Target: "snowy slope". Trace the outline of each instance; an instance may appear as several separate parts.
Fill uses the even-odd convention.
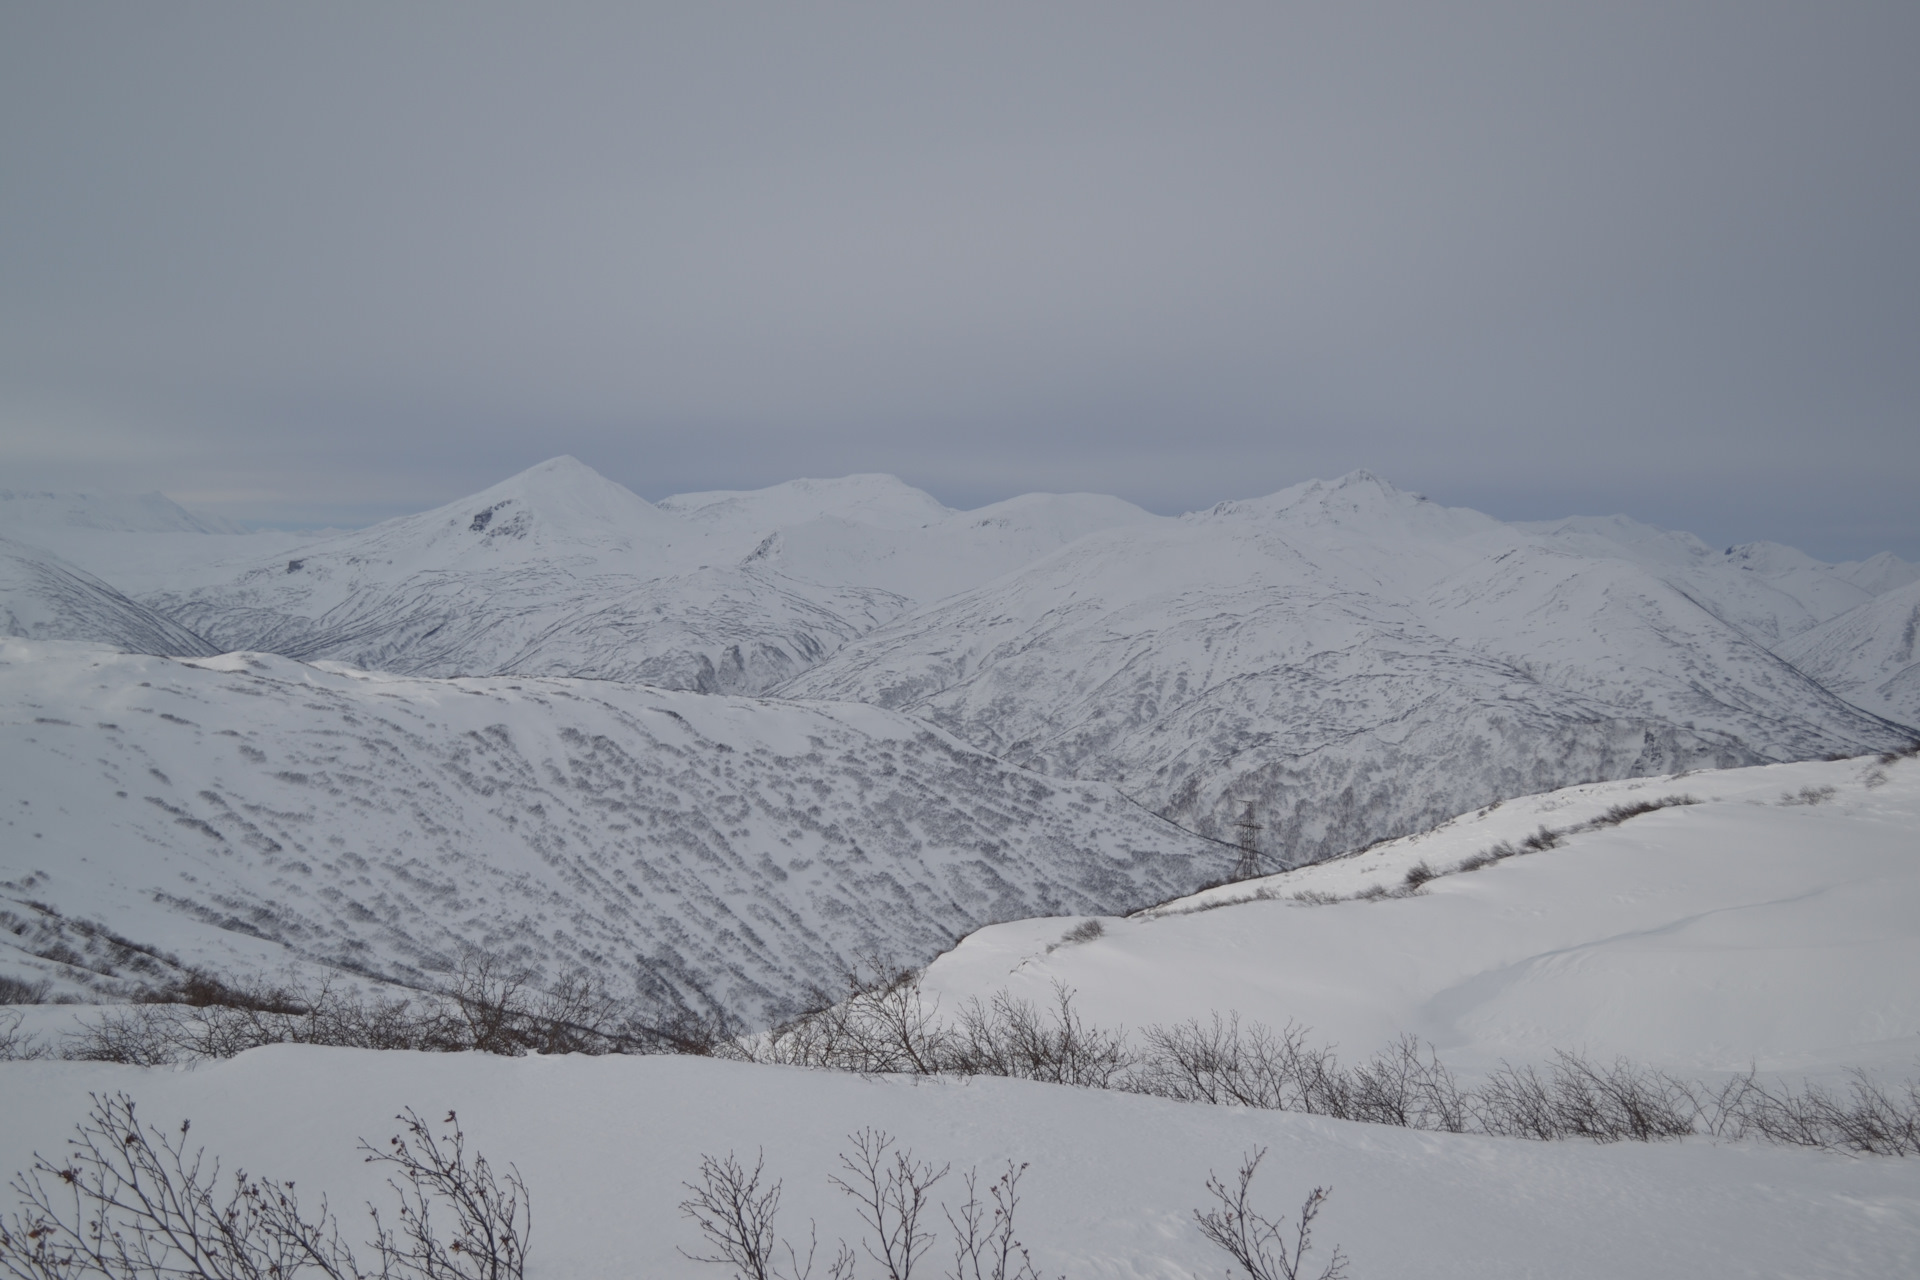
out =
[[[929,968],[926,985],[946,1004],[1003,988],[1037,999],[1064,982],[1089,1020],[1135,1027],[1231,1010],[1278,1027],[1295,1019],[1354,1058],[1407,1031],[1429,1039],[1450,1063],[1471,1073],[1507,1061],[1543,1062],[1555,1048],[1584,1050],[1603,1062],[1618,1055],[1690,1074],[1760,1069],[1826,1075],[1857,1064],[1904,1077],[1920,1065],[1920,757],[1882,765],[1870,756],[1575,787],[1466,814],[1430,832],[1312,867],[1213,889],[1105,926],[1103,938],[1050,950],[1073,920],[1019,922],[977,932]],[[1460,863],[1502,843],[1515,846],[1544,826],[1565,833],[1563,845],[1459,872]],[[1702,802],[1652,811],[1600,829],[1572,831],[1616,806],[1679,795]],[[1356,900],[1367,889],[1402,890],[1416,865],[1440,874],[1414,896]]]
[[[1021,568],[1090,533],[1111,528],[1167,522],[1121,499],[1091,494],[1028,494],[910,528],[883,528],[835,515],[826,515],[764,535],[749,554],[749,561],[813,581],[877,587],[924,604],[979,586]]]
[[[196,634],[124,596],[99,579],[37,547],[0,537],[0,635],[47,640],[84,640],[134,652],[191,656],[212,654],[217,650]]]
[[[568,458],[557,458],[457,503],[316,543],[194,588],[154,593],[147,602],[230,648],[260,649],[302,659],[333,659],[365,668],[420,675],[550,674],[641,681],[702,691],[759,692],[780,682],[901,609],[905,602],[883,591],[813,584],[726,562],[727,549],[706,533]]]
[[[1880,552],[1863,561],[1841,563],[1832,567],[1834,573],[1877,595],[1920,581],[1920,566],[1908,563],[1890,552]]]
[[[1471,511],[1443,508],[1361,473],[1170,521],[1095,532],[1017,574],[888,623],[783,688],[791,696],[857,699],[922,715],[974,744],[1052,774],[1105,779],[1180,822],[1211,832],[1246,799],[1260,803],[1288,857],[1300,862],[1424,828],[1474,805],[1574,782],[1888,748],[1905,743],[1905,733],[1836,699],[1659,576],[1622,557],[1589,557]]]
[[[1920,730],[1920,581],[1888,592],[1785,643],[1778,649],[1782,656],[1850,702]]]
[[[238,572],[247,560],[255,560],[313,540],[315,535],[273,530],[243,532],[223,520],[190,512],[157,493],[142,495],[0,491],[0,536],[36,546],[112,585],[115,590],[136,599],[152,591],[171,588],[207,574],[210,566],[232,563],[232,567],[212,570],[213,580]]]
[[[1549,1143],[1413,1132],[1291,1114],[1215,1108],[1011,1080],[901,1081],[682,1058],[495,1057],[366,1052],[278,1046],[184,1072],[72,1063],[0,1063],[0,1175],[59,1151],[94,1093],[130,1092],[148,1121],[169,1131],[190,1118],[192,1139],[232,1168],[295,1181],[304,1197],[325,1194],[357,1243],[365,1200],[388,1205],[380,1170],[354,1150],[359,1137],[383,1145],[404,1106],[434,1118],[457,1111],[471,1149],[521,1172],[534,1198],[529,1280],[724,1280],[730,1271],[689,1260],[702,1241],[676,1209],[704,1154],[764,1157],[767,1180],[784,1183],[776,1229],[804,1245],[810,1218],[819,1226],[821,1275],[836,1238],[860,1239],[850,1202],[826,1182],[851,1133],[870,1125],[889,1131],[920,1158],[955,1167],[934,1189],[925,1224],[940,1237],[915,1276],[947,1275],[952,1234],[938,1206],[964,1201],[960,1177],[973,1166],[989,1181],[1009,1159],[1028,1163],[1016,1224],[1043,1275],[1085,1280],[1186,1280],[1225,1273],[1225,1257],[1204,1243],[1192,1221],[1210,1171],[1230,1177],[1246,1151],[1268,1148],[1253,1194],[1265,1213],[1291,1215],[1315,1184],[1334,1188],[1316,1227],[1312,1264],[1340,1245],[1354,1280],[1424,1277],[1472,1280],[1762,1277],[1907,1278],[1920,1251],[1920,1187],[1912,1161],[1710,1143]]]
[[[830,479],[800,479],[750,491],[714,491],[679,494],[661,500],[658,507],[687,517],[692,523],[715,528],[764,532],[829,516],[879,529],[909,529],[936,522],[956,514],[928,494],[888,474],[865,473]]]
[[[895,714],[864,706],[783,704],[578,680],[384,678],[245,653],[191,662],[125,656],[86,646],[1,641],[0,659],[0,889],[228,973],[304,960],[418,980],[475,946],[554,976],[581,966],[650,997],[715,1005],[749,1019],[778,1010],[866,954],[917,963],[989,920],[1135,906],[1200,883],[1214,872],[1214,852],[1097,784],[1063,783],[1025,773]],[[11,963],[53,972],[8,944]]]
[[[1796,549],[1769,542],[1754,542],[1716,551],[1691,534],[1659,529],[1621,515],[1518,524],[1514,527],[1538,534],[1551,545],[1587,557],[1622,557],[1650,571],[1769,648],[1861,604],[1889,586],[1910,580],[1912,567],[1885,552],[1868,562],[1828,565]]]

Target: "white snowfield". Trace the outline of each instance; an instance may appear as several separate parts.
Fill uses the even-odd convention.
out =
[[[872,1125],[890,1132],[919,1157],[956,1167],[933,1191],[950,1206],[965,1199],[957,1180],[972,1165],[990,1180],[1009,1160],[1028,1162],[1016,1224],[1045,1277],[1187,1280],[1226,1273],[1226,1258],[1204,1242],[1192,1221],[1209,1171],[1230,1177],[1247,1151],[1269,1149],[1254,1186],[1257,1206],[1291,1217],[1311,1187],[1332,1186],[1309,1261],[1324,1260],[1336,1244],[1350,1257],[1352,1280],[1661,1277],[1910,1278],[1920,1257],[1920,1172],[1913,1161],[1751,1145],[1546,1143],[1414,1132],[1289,1114],[1219,1108],[1010,1080],[904,1081],[681,1058],[503,1058],[275,1047],[184,1072],[66,1063],[1,1063],[0,1174],[24,1168],[34,1151],[56,1156],[92,1092],[127,1091],[149,1121],[169,1131],[191,1118],[191,1139],[258,1177],[294,1178],[305,1205],[325,1194],[355,1240],[369,1200],[387,1206],[380,1174],[355,1151],[356,1139],[385,1143],[403,1106],[434,1120],[456,1110],[471,1148],[520,1171],[533,1194],[530,1280],[724,1280],[730,1271],[686,1259],[704,1243],[676,1210],[705,1153],[764,1159],[768,1178],[784,1182],[778,1228],[804,1246],[811,1218],[829,1258],[835,1238],[860,1238],[850,1202],[826,1183],[851,1132]],[[928,1211],[941,1238],[915,1275],[945,1275],[951,1234],[936,1205]]]
[[[1730,770],[1574,787],[1464,815],[1430,832],[1301,870],[1218,887],[1105,925],[1101,938],[1061,944],[1074,920],[1032,920],[981,929],[927,969],[925,990],[945,1008],[1004,989],[1022,998],[1050,1002],[1055,984],[1067,986],[1089,1022],[1134,1027],[1230,1012],[1277,1028],[1295,1020],[1351,1061],[1408,1032],[1432,1042],[1449,1065],[1472,1077],[1500,1063],[1544,1063],[1559,1048],[1706,1077],[1750,1068],[1828,1079],[1855,1065],[1903,1079],[1920,1075],[1920,757],[1882,765],[1872,758]],[[1516,846],[1543,827],[1565,833],[1560,847],[1508,856],[1474,871],[1456,871],[1462,862],[1502,844]],[[1697,798],[1598,829],[1576,830],[1614,807],[1675,797]],[[1369,889],[1402,890],[1416,865],[1439,874],[1410,897],[1355,899]]]
[[[816,984],[831,989],[863,955],[922,960],[986,921],[1150,903],[1204,881],[1222,861],[1217,851],[1097,784],[1049,779],[1020,770],[900,715],[859,704],[779,703],[584,680],[391,678],[244,652],[194,661],[132,656],[82,644],[0,640],[0,901],[22,932],[0,931],[0,970],[105,997],[132,992],[140,977],[102,943],[27,904],[35,902],[226,975],[272,975],[295,961],[434,983],[472,947],[553,978],[582,969],[658,1008],[681,1004],[757,1020],[779,1015]],[[54,943],[85,955],[60,964]]]

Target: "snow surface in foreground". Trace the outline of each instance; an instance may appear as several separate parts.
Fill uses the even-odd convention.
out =
[[[1135,1027],[1230,1011],[1277,1027],[1295,1019],[1354,1059],[1409,1031],[1431,1041],[1454,1068],[1472,1074],[1506,1060],[1541,1063],[1558,1047],[1703,1074],[1758,1068],[1823,1076],[1859,1064],[1904,1078],[1920,1070],[1920,758],[1880,766],[1870,757],[1588,785],[1509,802],[1347,858],[1202,893],[1105,925],[1099,940],[1060,945],[1071,920],[1026,920],[982,929],[928,968],[925,988],[946,1007],[1002,989],[1042,1002],[1060,982],[1090,1022]],[[1415,897],[1309,905],[1291,899],[1303,891],[1345,897],[1371,888],[1399,889],[1416,863],[1444,873],[1491,845],[1586,822],[1615,805],[1686,793],[1704,803],[1647,813],[1610,828],[1568,836],[1565,846],[1434,879]]]
[[[295,1179],[306,1196],[326,1192],[352,1232],[361,1229],[361,1201],[385,1198],[378,1174],[353,1151],[358,1137],[383,1143],[405,1105],[433,1118],[457,1109],[472,1145],[498,1164],[517,1164],[534,1194],[531,1278],[725,1277],[676,1253],[702,1243],[675,1211],[702,1153],[764,1153],[769,1175],[785,1179],[780,1226],[803,1237],[812,1217],[827,1241],[858,1230],[848,1203],[825,1182],[849,1132],[873,1124],[897,1135],[920,1156],[958,1167],[938,1189],[953,1204],[960,1170],[977,1164],[988,1177],[1007,1159],[1030,1161],[1018,1220],[1044,1274],[1074,1278],[1220,1275],[1225,1258],[1204,1244],[1191,1220],[1209,1170],[1229,1175],[1248,1149],[1270,1147],[1255,1190],[1266,1209],[1291,1214],[1315,1183],[1334,1188],[1315,1235],[1322,1252],[1338,1243],[1351,1258],[1353,1280],[1443,1277],[1911,1276],[1920,1253],[1920,1162],[1698,1141],[1604,1146],[1420,1133],[1281,1113],[1251,1112],[1007,1080],[909,1082],[679,1058],[503,1058],[281,1047],[184,1072],[64,1063],[0,1063],[0,1173],[23,1168],[33,1150],[55,1154],[93,1091],[129,1091],[149,1121],[170,1128],[191,1117],[193,1138],[253,1174]],[[950,1260],[933,1253],[923,1266],[933,1276]]]

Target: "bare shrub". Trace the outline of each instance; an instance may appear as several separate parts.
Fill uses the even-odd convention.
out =
[[[1233,1187],[1211,1172],[1205,1185],[1216,1201],[1214,1209],[1193,1212],[1204,1237],[1228,1254],[1249,1280],[1300,1280],[1311,1246],[1311,1226],[1330,1194],[1330,1189],[1316,1186],[1303,1203],[1290,1244],[1285,1232],[1286,1219],[1269,1219],[1253,1208],[1250,1202],[1251,1183],[1266,1152],[1264,1148],[1245,1156]],[[1316,1280],[1340,1280],[1347,1275],[1345,1258],[1337,1246]]]
[[[979,1198],[977,1170],[969,1170],[963,1180],[969,1197],[957,1212],[941,1206],[955,1237],[954,1263],[947,1280],[1042,1280],[1026,1248],[1016,1237],[1014,1223],[1019,1200],[1018,1184],[1029,1165],[1008,1162],[1005,1171],[988,1186],[988,1202]]]
[[[1503,1064],[1469,1100],[1478,1128],[1489,1134],[1549,1140],[1579,1136],[1599,1141],[1675,1139],[1693,1134],[1704,1113],[1701,1095],[1693,1086],[1666,1074],[1619,1059],[1609,1068],[1597,1067],[1579,1055],[1562,1050],[1544,1077],[1534,1067]]]
[[[1044,1015],[1032,1004],[1000,990],[987,1005],[974,998],[959,1010],[957,1030],[941,1041],[938,1061],[943,1069],[959,1073],[1002,1076],[1098,1088],[1110,1087],[1133,1063],[1124,1030],[1089,1027],[1072,1006],[1072,991],[1056,983],[1054,1006]]]
[[[25,1019],[18,1012],[0,1012],[0,1061],[13,1061],[35,1059],[48,1056],[48,1047],[37,1036],[21,1030]]]
[[[870,1127],[848,1137],[854,1149],[839,1156],[842,1173],[829,1180],[854,1201],[858,1215],[871,1234],[863,1243],[868,1255],[884,1269],[887,1280],[908,1280],[935,1238],[921,1226],[929,1206],[928,1193],[949,1171],[950,1164],[936,1170],[930,1163],[917,1161],[910,1150],[895,1147],[892,1135]]]
[[[261,1045],[285,1043],[447,1052],[478,1051],[500,1054],[730,1052],[735,1031],[726,1020],[682,1012],[662,1025],[647,1025],[625,1015],[590,978],[576,975],[544,989],[529,974],[482,959],[462,966],[448,990],[390,999],[344,991],[330,982],[313,989],[234,986],[200,974],[149,995],[149,1002],[93,1016],[65,1038],[64,1057],[151,1066],[230,1057]]]
[[[1176,1100],[1315,1113],[1328,1066],[1326,1051],[1306,1048],[1306,1030],[1290,1022],[1277,1033],[1258,1022],[1244,1029],[1237,1013],[1223,1017],[1216,1012],[1207,1024],[1195,1019],[1170,1026],[1150,1026],[1141,1033],[1146,1046],[1127,1084],[1131,1090]]]
[[[682,1183],[691,1195],[679,1205],[682,1215],[692,1220],[715,1252],[710,1254],[680,1253],[691,1260],[730,1266],[742,1280],[810,1280],[817,1248],[817,1232],[810,1231],[809,1251],[803,1264],[795,1248],[776,1233],[775,1223],[782,1191],[781,1182],[762,1188],[763,1156],[749,1172],[730,1151],[723,1159],[703,1154],[698,1183]],[[852,1280],[855,1257],[843,1240],[828,1273],[828,1280]],[[784,1251],[789,1266],[782,1271],[778,1256]]]
[[[1422,860],[1407,870],[1403,883],[1408,892],[1419,891],[1423,885],[1440,875],[1428,863]]]
[[[1779,803],[1784,806],[1815,806],[1830,800],[1836,793],[1837,789],[1832,785],[1817,786],[1803,786],[1798,792],[1782,792]]]
[[[776,1230],[782,1184],[763,1185],[764,1161],[758,1158],[750,1171],[731,1153],[722,1159],[703,1155],[698,1183],[683,1183],[691,1196],[679,1208],[700,1229],[710,1253],[679,1252],[693,1260],[731,1267],[741,1280],[810,1280],[819,1243],[816,1225],[810,1224],[806,1258]],[[869,1128],[847,1137],[853,1149],[839,1154],[839,1172],[829,1182],[851,1199],[865,1229],[861,1247],[890,1280],[910,1280],[936,1243],[930,1211],[932,1190],[950,1170],[920,1161],[884,1131]],[[953,1263],[946,1280],[1042,1280],[1015,1228],[1021,1180],[1029,1166],[1009,1161],[1004,1171],[982,1190],[977,1169],[963,1175],[967,1198],[958,1208],[942,1203],[938,1207],[953,1233]],[[827,1268],[826,1280],[853,1280],[858,1258],[843,1238]]]
[[[1422,1042],[1409,1034],[1348,1072],[1340,1072],[1328,1053],[1321,1084],[1323,1113],[1346,1119],[1430,1130],[1461,1132],[1467,1128],[1468,1101],[1452,1075],[1429,1046],[1422,1055]]]
[[[679,1250],[690,1260],[732,1266],[747,1280],[775,1280],[777,1244],[774,1226],[782,1188],[779,1183],[764,1189],[759,1186],[764,1166],[763,1153],[749,1173],[730,1151],[723,1159],[703,1154],[698,1183],[683,1183],[691,1197],[678,1205],[683,1216],[691,1218],[716,1251],[714,1255],[698,1255]]]
[[[1695,796],[1683,794],[1676,794],[1659,798],[1616,804],[1598,816],[1583,824],[1583,829],[1596,830],[1616,826],[1632,818],[1670,807],[1696,805],[1702,802]]]
[[[293,1043],[384,1049],[444,1050],[473,1047],[452,1034],[455,1027],[432,1001],[387,1000],[352,996],[324,986],[289,1009],[226,1005],[144,1004],[106,1011],[83,1022],[65,1037],[61,1055],[69,1059],[153,1066],[225,1058],[268,1044]]]
[[[1105,935],[1104,923],[1100,919],[1094,918],[1082,921],[1064,934],[1060,941],[1062,945],[1071,945],[1093,941]]]
[[[1899,1092],[1890,1091],[1859,1069],[1852,1071],[1846,1095],[1837,1096],[1811,1082],[1796,1091],[1786,1086],[1766,1087],[1752,1071],[1730,1082],[1714,1100],[1712,1132],[1733,1139],[1758,1136],[1770,1142],[1883,1155],[1920,1155],[1920,1080],[1908,1080]]]
[[[306,1012],[309,1004],[293,991],[260,983],[235,985],[205,971],[190,969],[172,982],[143,991],[136,998],[138,1003],[159,1004],[178,1004],[194,1007],[222,1007],[268,1013],[296,1014]]]
[[[1195,1019],[1171,1026],[1150,1026],[1141,1034],[1146,1045],[1126,1083],[1132,1090],[1172,1099],[1292,1111],[1356,1121],[1455,1132],[1467,1129],[1471,1113],[1468,1097],[1436,1054],[1408,1035],[1352,1069],[1342,1066],[1332,1048],[1308,1045],[1306,1030],[1291,1022],[1277,1033],[1258,1022],[1243,1028],[1238,1015],[1214,1016],[1208,1024]]]
[[[1564,842],[1563,834],[1542,824],[1537,831],[1520,841],[1520,850],[1524,852],[1539,852],[1551,850],[1560,847]]]
[[[373,1246],[381,1260],[383,1276],[394,1273],[455,1280],[522,1280],[531,1229],[531,1198],[517,1170],[510,1166],[504,1180],[497,1179],[485,1158],[476,1153],[469,1161],[455,1111],[449,1111],[442,1123],[449,1132],[437,1139],[429,1125],[409,1107],[398,1118],[405,1129],[383,1149],[361,1142],[369,1163],[389,1166],[395,1171],[387,1183],[398,1199],[398,1234],[388,1231],[374,1210],[376,1237]],[[452,1235],[444,1241],[436,1232],[433,1209],[452,1212]]]
[[[51,985],[47,980],[31,981],[7,975],[0,975],[0,1005],[35,1005],[44,1003]]]
[[[401,1117],[409,1133],[369,1157],[398,1169],[390,1184],[400,1196],[400,1231],[389,1232],[374,1213],[376,1270],[363,1270],[323,1198],[310,1216],[301,1207],[292,1185],[237,1172],[223,1185],[219,1163],[199,1148],[187,1151],[187,1122],[174,1133],[140,1123],[131,1097],[93,1095],[91,1108],[58,1164],[36,1155],[32,1167],[11,1180],[21,1209],[0,1225],[0,1269],[16,1280],[148,1280],[164,1276],[211,1280],[288,1280],[306,1274],[349,1280],[522,1280],[530,1212],[526,1189],[514,1173],[503,1190],[481,1156],[468,1160],[451,1112],[452,1136],[437,1141],[411,1110]],[[456,1235],[443,1245],[430,1222],[432,1210],[451,1211]]]
[[[741,1045],[742,1055],[752,1061],[880,1074],[935,1074],[947,1068],[951,1037],[921,996],[920,975],[913,970],[883,968],[871,979],[854,969],[847,976],[848,995],[830,1004],[823,995],[815,1008]]]

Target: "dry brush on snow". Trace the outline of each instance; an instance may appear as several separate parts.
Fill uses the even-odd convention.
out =
[[[310,1211],[302,1208],[293,1182],[257,1177],[240,1170],[223,1180],[219,1160],[189,1145],[190,1121],[172,1132],[142,1122],[133,1099],[122,1093],[93,1097],[93,1105],[59,1159],[39,1158],[10,1182],[20,1208],[0,1224],[0,1269],[15,1280],[162,1280],[285,1280],[304,1275],[346,1280],[523,1280],[531,1226],[531,1198],[516,1169],[498,1176],[483,1155],[469,1155],[456,1115],[449,1111],[438,1132],[411,1108],[396,1117],[403,1129],[381,1147],[361,1141],[366,1161],[387,1170],[395,1203],[392,1227],[371,1204],[370,1263],[358,1257],[324,1197]]]

